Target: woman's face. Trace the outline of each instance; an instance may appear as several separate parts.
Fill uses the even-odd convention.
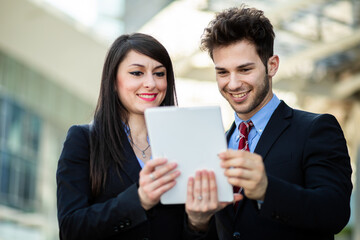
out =
[[[166,68],[159,62],[147,56],[131,50],[120,64],[118,68],[116,80],[116,87],[119,98],[122,103],[128,111],[130,115],[133,114],[144,114],[145,109],[153,107],[159,106],[164,99],[166,94],[167,84],[167,77]]]

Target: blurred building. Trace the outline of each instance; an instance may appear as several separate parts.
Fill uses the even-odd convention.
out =
[[[55,175],[58,159],[67,130],[70,125],[77,123],[85,123],[90,121],[97,98],[99,82],[103,60],[107,49],[107,44],[96,38],[70,18],[45,3],[23,0],[0,0],[0,7],[0,190],[0,240],[33,239],[58,239],[58,231],[56,216],[56,190]]]
[[[360,0],[299,0],[295,1],[277,0],[270,1],[262,0],[243,1],[233,0],[158,0],[154,1],[140,0],[104,0],[82,1],[83,7],[92,2],[96,16],[90,24],[80,22],[59,10],[60,6],[54,7],[53,0],[0,0],[0,240],[37,239],[58,239],[56,212],[56,190],[55,175],[58,159],[67,130],[72,125],[91,121],[98,95],[102,66],[109,45],[119,34],[139,31],[151,34],[161,41],[169,51],[174,63],[178,96],[180,106],[207,105],[221,105],[225,129],[233,120],[233,112],[218,92],[212,63],[207,54],[199,50],[199,41],[203,30],[216,11],[245,2],[249,5],[263,9],[274,25],[276,34],[275,52],[280,55],[280,69],[274,80],[275,93],[292,106],[316,112],[328,112],[334,114],[341,124],[346,136],[354,170],[360,154]],[[360,197],[359,190],[353,192],[352,219],[348,227],[352,230],[352,239],[360,240]],[[356,179],[354,174],[355,190],[359,185]]]

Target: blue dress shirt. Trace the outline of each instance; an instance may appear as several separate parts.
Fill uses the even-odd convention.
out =
[[[263,131],[265,128],[273,113],[280,103],[280,101],[275,94],[274,94],[271,100],[253,116],[248,120],[251,120],[254,125],[251,129],[249,133],[248,140],[249,148],[250,152],[254,152],[254,151]],[[236,128],[231,136],[228,144],[228,148],[238,150],[240,132],[239,131],[239,127],[240,123],[244,121],[238,117],[235,111],[235,120]],[[261,205],[263,201],[258,200],[258,209],[261,209]]]
[[[124,128],[125,131],[128,137],[128,139],[131,146],[130,136],[129,138],[130,131],[130,129],[127,125],[123,124]],[[145,164],[140,158],[137,158],[139,157],[135,154],[136,157],[138,161],[141,168],[143,168]],[[147,135],[147,141],[149,144],[149,138]],[[150,156],[149,160],[153,159],[152,158],[152,156]]]
[[[249,133],[248,140],[249,148],[250,152],[254,152],[257,144],[270,118],[275,110],[279,106],[280,101],[276,95],[274,94],[271,100],[253,116],[250,119],[254,125],[251,129]],[[240,132],[239,131],[239,126],[242,121],[235,112],[235,120],[236,128],[231,136],[228,144],[228,148],[233,149],[238,149]]]

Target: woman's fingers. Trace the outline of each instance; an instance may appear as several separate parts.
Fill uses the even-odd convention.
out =
[[[194,196],[195,202],[198,202],[202,200],[201,182],[202,178],[201,173],[200,171],[197,171],[195,175],[194,192]]]
[[[202,178],[201,185],[201,192],[200,196],[201,196],[203,201],[207,201],[208,202],[210,201],[210,197],[209,178],[209,173],[207,171],[203,170],[201,173],[201,180]]]
[[[158,158],[147,162],[143,168],[140,173],[140,176],[147,176],[147,178],[150,182],[158,179],[175,169],[177,167],[177,163],[171,162],[173,163],[168,163],[166,158]]]
[[[162,177],[163,176],[168,173],[175,169],[177,167],[177,163],[173,162],[171,163],[167,163],[162,165],[158,165],[157,167],[152,173],[154,177],[153,181],[154,180],[155,180]]]
[[[140,172],[139,187],[138,191],[142,205],[145,209],[149,209],[158,203],[160,200],[161,195],[170,189],[175,186],[176,182],[175,180],[180,174],[179,170],[175,170],[178,164],[174,163],[168,163],[166,158],[158,158],[148,161]]]
[[[180,177],[180,171],[176,170],[172,172],[162,176],[161,177],[156,179],[148,184],[149,190],[155,190],[172,181],[176,181],[175,180],[179,175]]]
[[[195,178],[190,177],[188,181],[187,197],[186,206],[186,210],[188,217],[190,227],[194,229],[203,231],[207,229],[208,223],[213,214],[224,207],[230,203],[222,203],[218,202],[216,181],[214,172],[205,170],[195,172]]]
[[[146,163],[141,171],[144,175],[149,174],[154,171],[156,167],[164,164],[167,163],[167,159],[165,158],[157,158],[146,162]]]
[[[217,186],[216,182],[215,173],[211,171],[210,170],[209,177],[209,181],[210,201],[213,203],[218,203],[218,197]]]
[[[186,202],[190,204],[193,204],[194,200],[194,183],[195,181],[193,177],[189,177],[188,179],[187,190],[187,198]]]

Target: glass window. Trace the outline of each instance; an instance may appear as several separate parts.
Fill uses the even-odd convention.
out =
[[[36,176],[38,163],[38,159],[41,125],[41,119],[33,113],[10,99],[0,96],[0,129],[2,130],[0,133],[0,203],[4,204],[11,207],[21,209],[25,211],[31,211],[35,210],[36,186]]]

